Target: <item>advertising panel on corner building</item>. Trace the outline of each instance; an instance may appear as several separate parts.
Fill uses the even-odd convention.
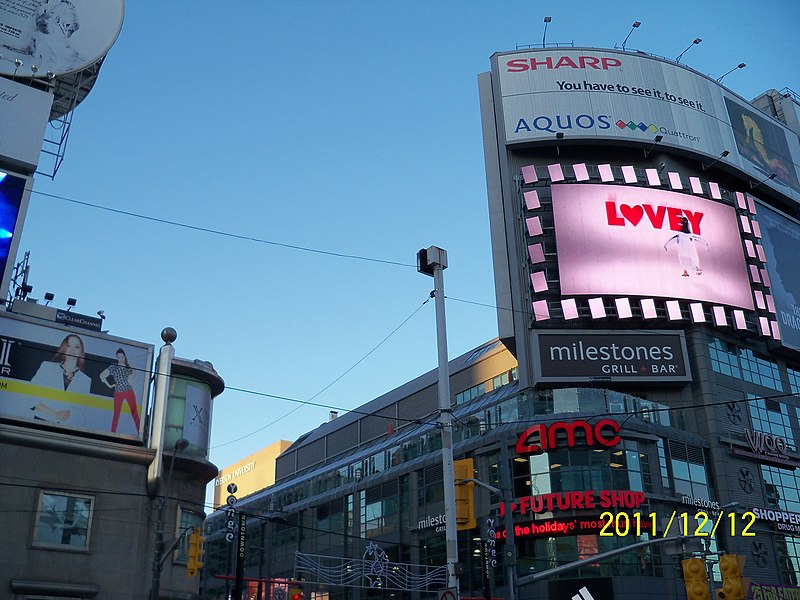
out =
[[[30,179],[0,171],[0,284],[4,294],[9,288],[9,284],[28,204],[30,192]]]
[[[553,184],[552,195],[561,295],[614,295],[677,298],[715,303],[748,309],[753,309],[753,299],[734,207],[691,195],[663,190],[598,184]]]
[[[48,71],[57,76],[86,68],[105,55],[119,35],[123,19],[123,0],[0,0],[0,53],[4,57],[0,61],[0,73],[22,77],[45,77]],[[18,67],[14,62],[18,60],[22,64]]]
[[[550,48],[494,54],[493,68],[501,97],[494,102],[501,104],[503,122],[500,129],[506,144],[515,145],[541,140],[551,142],[559,132],[567,139],[597,139],[650,142],[658,135],[664,137],[660,143],[717,158],[725,149],[731,153],[720,161],[734,165],[760,181],[774,171],[776,178],[764,184],[800,200],[797,169],[800,162],[800,139],[785,126],[755,111],[746,101],[712,79],[683,65],[648,55],[592,48]]]
[[[0,318],[0,417],[34,422],[67,429],[74,433],[87,432],[131,439],[141,439],[153,353],[151,345],[94,333],[85,330],[37,323],[5,312]]]
[[[765,252],[767,269],[770,275],[771,293],[774,300],[782,344],[800,352],[800,269],[798,265],[797,247],[800,242],[800,224],[793,220],[759,203],[757,217],[762,236],[761,240]]]
[[[536,383],[592,382],[596,381],[682,383],[691,381],[691,375],[683,332],[677,331],[638,331],[634,332],[585,330],[533,332],[538,359],[534,367],[534,378]]]

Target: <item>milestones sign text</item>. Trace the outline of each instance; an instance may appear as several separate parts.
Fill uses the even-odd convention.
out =
[[[684,340],[682,332],[642,332],[630,333],[615,331],[587,331],[551,332],[534,332],[538,358],[536,382],[580,382],[603,381],[626,382],[674,382],[679,383],[691,381]]]

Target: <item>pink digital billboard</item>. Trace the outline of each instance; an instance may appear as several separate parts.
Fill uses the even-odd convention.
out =
[[[562,295],[611,295],[679,298],[753,309],[753,300],[734,208],[705,198],[658,189],[597,184],[552,184],[552,197],[561,291]]]

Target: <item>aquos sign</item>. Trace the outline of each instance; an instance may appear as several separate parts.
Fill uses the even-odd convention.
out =
[[[712,79],[683,65],[644,54],[592,48],[544,48],[495,54],[492,58],[492,93],[501,145],[511,146],[539,141],[553,143],[556,133],[564,135],[565,140],[598,139],[651,143],[656,135],[662,136],[660,146],[670,146],[717,159],[724,148],[730,152],[720,162],[736,167],[760,181],[772,171],[777,178],[763,183],[800,201],[800,140],[790,129],[768,117]],[[752,138],[770,140],[770,144],[753,144]]]
[[[534,363],[534,377],[537,384],[552,382],[566,383],[585,382],[638,382],[681,383],[691,381],[683,332],[638,331],[634,333],[615,331],[570,331],[533,332],[534,342],[533,347],[538,349]]]

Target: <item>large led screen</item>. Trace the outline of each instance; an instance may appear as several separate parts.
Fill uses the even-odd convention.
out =
[[[752,309],[753,301],[735,212],[732,207],[691,195],[649,188],[594,184],[553,184],[552,195],[561,295],[607,295],[679,298]]]
[[[86,330],[33,323],[3,313],[0,317],[0,416],[83,432],[90,432],[135,439],[141,437],[153,352],[152,346],[93,333]]]
[[[767,267],[770,277],[771,289],[776,309],[776,314],[782,341],[784,345],[800,350],[800,267],[797,262],[800,251],[800,224],[760,204],[758,210],[758,221],[762,237],[762,242],[767,260]]]
[[[29,193],[25,186],[29,179],[13,175],[0,171],[0,281],[2,285],[0,293],[6,294],[19,240],[26,211]]]

